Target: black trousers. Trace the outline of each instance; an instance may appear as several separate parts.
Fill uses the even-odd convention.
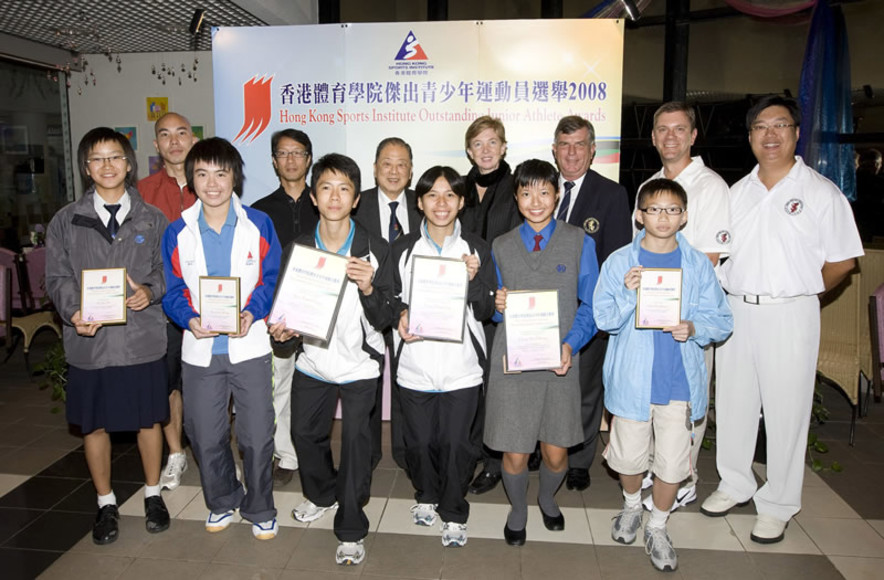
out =
[[[396,371],[397,363],[394,351],[391,330],[387,329],[384,334],[385,343],[390,354],[390,383],[391,387],[390,416],[391,450],[392,456],[396,464],[402,469],[406,469],[405,448],[403,433],[403,422],[399,392],[396,380]],[[376,396],[376,403],[370,418],[373,439],[372,444],[372,469],[376,468],[382,457],[382,408],[383,386],[383,373],[378,379],[378,384]]]
[[[363,508],[370,496],[372,435],[369,423],[369,416],[375,404],[377,382],[375,378],[339,385],[325,382],[308,376],[296,370],[292,390],[292,437],[299,460],[299,475],[304,496],[318,506],[331,506],[336,500],[339,505],[334,522],[334,533],[340,541],[354,542],[364,538],[368,534],[369,522]],[[335,470],[330,445],[331,431],[339,395],[342,403],[342,438],[339,468]]]
[[[605,332],[596,335],[580,353],[579,370],[579,380],[581,391],[581,414],[584,432],[584,442],[569,449],[569,468],[588,469],[592,464],[596,453],[599,430],[604,409],[604,391],[602,379],[602,372],[608,341],[608,336]]]
[[[470,439],[474,448],[476,459],[481,458],[484,465],[483,470],[492,473],[499,474],[501,470],[502,453],[491,449],[484,445],[483,440],[484,435],[485,401],[491,364],[501,364],[499,357],[496,362],[492,360],[490,354],[496,327],[494,323],[487,321],[483,325],[486,342],[486,350],[489,354],[486,360],[483,376],[483,384],[478,395],[478,403],[470,434]]]
[[[444,522],[466,523],[469,515],[469,504],[465,498],[471,477],[475,458],[474,448],[470,441],[470,428],[476,409],[480,386],[442,393],[436,392],[429,393],[400,388],[408,469],[416,491],[415,498],[418,503],[438,504],[436,511]]]

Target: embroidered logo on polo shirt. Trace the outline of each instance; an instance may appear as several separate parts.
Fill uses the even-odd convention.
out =
[[[721,230],[716,235],[716,241],[720,244],[724,245],[729,243],[731,238],[729,232],[725,230]]]
[[[139,234],[137,234],[134,238],[134,240],[136,244],[140,244],[144,243],[145,239],[143,235]]]
[[[583,223],[583,228],[586,233],[591,234],[598,232],[600,225],[599,219],[592,217],[586,219]]]
[[[246,266],[251,266],[255,264],[255,260],[251,252],[249,250],[246,261]]]
[[[804,204],[802,200],[795,198],[791,199],[785,204],[784,209],[787,214],[791,216],[795,216],[801,213],[803,209]]]

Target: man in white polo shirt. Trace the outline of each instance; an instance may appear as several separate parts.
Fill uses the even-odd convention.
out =
[[[665,178],[673,180],[680,184],[687,193],[687,222],[681,231],[691,246],[705,253],[715,267],[719,264],[719,259],[727,254],[730,243],[730,221],[728,185],[719,175],[705,165],[700,156],[691,157],[690,150],[697,137],[695,109],[682,102],[666,102],[655,111],[652,133],[652,141],[660,156],[663,167],[649,179]],[[678,490],[672,511],[697,500],[696,484],[698,480],[697,462],[707,423],[705,418],[694,424],[691,454],[692,477]],[[712,376],[714,347],[711,343],[704,350],[708,381]],[[652,486],[651,468],[643,484],[643,489]],[[654,502],[649,494],[643,504],[650,511]]]
[[[758,515],[750,538],[757,543],[775,543],[783,539],[787,522],[800,510],[805,451],[814,387],[820,334],[819,295],[837,286],[854,267],[863,250],[848,201],[833,183],[805,165],[802,159],[794,155],[799,134],[800,112],[793,100],[770,95],[759,100],[747,113],[750,146],[759,164],[730,190],[732,241],[729,260],[721,266],[720,277],[734,315],[734,335],[718,349],[716,408],[717,430],[717,465],[721,480],[718,489],[702,504],[701,511],[708,516],[724,516],[733,507],[754,498]],[[767,482],[758,490],[752,467],[759,413],[763,408],[767,441]]]

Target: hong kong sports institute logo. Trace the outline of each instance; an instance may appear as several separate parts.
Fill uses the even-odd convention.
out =
[[[389,69],[395,71],[395,75],[425,75],[435,67],[429,63],[429,59],[420,42],[414,32],[409,30],[402,43]]]
[[[271,82],[274,76],[260,76],[256,75],[243,84],[243,124],[239,132],[233,140],[234,143],[247,144],[252,142],[265,131],[270,122],[271,114]]]

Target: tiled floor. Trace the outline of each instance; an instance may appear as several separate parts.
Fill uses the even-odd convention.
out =
[[[302,498],[297,479],[275,495],[281,529],[276,541],[257,542],[245,523],[218,534],[206,534],[202,525],[206,513],[193,460],[178,490],[163,494],[174,519],[170,531],[153,536],[144,530],[139,456],[131,438],[120,438],[114,445],[113,477],[122,515],[120,540],[110,546],[94,546],[89,535],[96,502],[81,450],[81,439],[69,433],[62,413],[53,413],[48,391],[38,389],[39,380],[27,377],[19,350],[0,372],[0,577],[12,579],[40,577],[61,579],[110,578],[163,580],[208,578],[293,579],[354,578],[563,578],[643,578],[656,576],[642,548],[621,546],[610,539],[610,520],[622,501],[617,482],[598,460],[592,470],[593,486],[583,494],[562,489],[557,496],[568,523],[564,532],[550,533],[542,525],[538,508],[530,507],[527,544],[521,548],[508,547],[501,539],[508,503],[500,486],[488,494],[470,497],[469,544],[463,549],[442,548],[438,528],[417,528],[411,521],[412,485],[387,455],[373,476],[371,499],[366,509],[371,523],[366,559],[360,567],[344,568],[334,565],[333,553],[337,542],[331,530],[331,516],[308,525],[294,522],[289,512]],[[670,576],[695,579],[798,578],[805,580],[836,578],[865,579],[884,578],[884,509],[879,482],[884,481],[884,404],[872,405],[869,415],[858,423],[856,447],[846,446],[848,407],[840,396],[830,391],[826,400],[834,419],[815,429],[831,449],[826,459],[836,459],[846,467],[843,473],[806,474],[803,510],[789,526],[784,543],[764,547],[748,540],[754,517],[752,505],[734,510],[730,516],[714,519],[699,515],[698,506],[716,487],[714,451],[701,453],[699,501],[671,516],[670,531],[679,555],[679,570]],[[41,334],[31,356],[37,362],[53,337]],[[531,489],[536,491],[536,475],[532,475]]]

